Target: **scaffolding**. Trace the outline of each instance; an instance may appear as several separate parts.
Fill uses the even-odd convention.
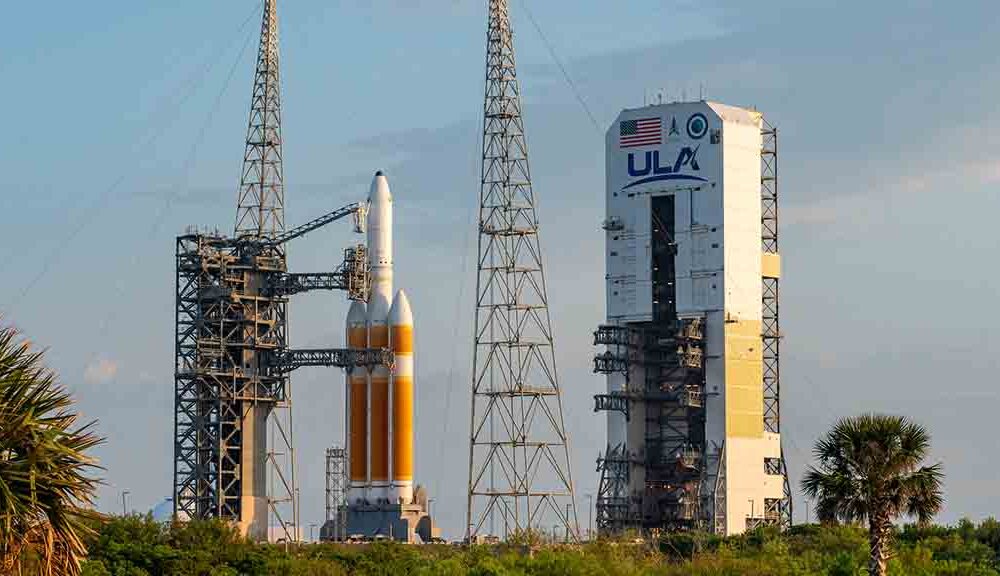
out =
[[[342,367],[392,365],[392,353],[385,349],[288,349],[287,317],[288,294],[314,289],[343,289],[353,297],[366,298],[367,268],[357,266],[357,247],[347,251],[337,283],[282,289],[289,285],[284,242],[303,233],[266,240],[253,237],[232,238],[214,234],[185,234],[176,239],[174,514],[178,518],[223,518],[237,523],[252,539],[265,540],[275,535],[288,541],[298,540],[298,511],[294,472],[294,447],[291,425],[290,372],[302,366]],[[329,213],[338,215],[308,229],[357,213],[357,204]]]
[[[261,431],[253,426],[271,420],[272,411],[290,407],[288,375],[260,361],[274,351],[287,347],[287,301],[282,297],[268,297],[256,291],[262,276],[284,273],[284,256],[268,251],[248,257],[238,244],[220,236],[184,235],[177,239],[176,264],[176,362],[174,506],[176,515],[183,518],[214,517],[241,520],[253,513],[243,510],[243,446],[257,442]],[[290,467],[287,475],[279,474],[284,493],[273,500],[280,517],[282,504],[292,503],[292,517],[281,517],[281,524],[290,539],[295,533],[297,511],[292,500],[294,477]],[[291,430],[282,430],[278,437],[285,445],[272,451],[291,455]],[[251,411],[258,417],[250,421]]]
[[[346,449],[336,445],[326,450],[326,481],[325,522],[322,532],[323,540],[345,541],[347,537],[346,531],[347,511],[347,492],[349,485],[347,470],[347,458]]]
[[[616,533],[629,528],[678,530],[696,528],[701,520],[701,502],[707,467],[704,431],[705,387],[703,318],[696,317],[676,320],[667,327],[653,323],[600,326],[594,334],[594,343],[608,349],[594,358],[594,372],[606,374],[618,371],[626,376],[625,391],[595,395],[595,411],[615,410],[624,413],[627,419],[642,418],[643,448],[635,453],[622,446],[609,446],[598,462],[600,481],[597,502],[598,528],[605,533]]]

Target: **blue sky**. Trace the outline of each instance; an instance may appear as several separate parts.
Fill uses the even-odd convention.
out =
[[[678,1],[511,1],[556,338],[582,518],[586,522],[584,494],[596,491],[594,460],[604,442],[603,419],[591,412],[591,396],[605,384],[590,372],[590,332],[603,318],[603,131],[619,111],[662,93],[666,99],[698,96],[761,109],[781,130],[784,369],[783,423],[793,481],[800,477],[814,439],[837,417],[870,409],[909,414],[929,427],[947,475],[944,521],[997,514],[998,447],[987,430],[1000,409],[997,292],[995,214],[1000,213],[1000,77],[994,26],[1000,11],[995,1],[881,3]],[[115,511],[124,488],[136,509],[147,509],[169,495],[172,445],[173,237],[191,225],[231,230],[259,23],[256,0],[108,2],[95,3],[17,3],[5,9],[9,25],[0,42],[5,138],[0,139],[0,314],[49,351],[47,358],[109,441],[98,451],[107,470],[100,506]],[[485,23],[482,1],[280,1],[288,223],[295,224],[364,196],[372,171],[386,169],[397,201],[397,283],[408,290],[418,323],[418,480],[428,485],[448,534],[461,532],[464,497],[465,484],[475,211]],[[295,374],[296,429],[304,525],[322,520],[323,449],[342,435],[342,378],[334,372],[308,368]],[[304,347],[339,343],[347,307],[340,296],[309,294],[296,299],[291,318],[292,343]],[[330,269],[352,236],[345,225],[315,233],[290,247],[291,266],[301,271]],[[597,126],[569,88],[526,8],[563,64]]]

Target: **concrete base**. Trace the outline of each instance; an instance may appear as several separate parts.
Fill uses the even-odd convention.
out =
[[[432,519],[421,504],[362,504],[349,506],[347,510],[347,535],[349,539],[360,538],[364,539],[387,538],[404,543],[426,543],[440,537],[440,529],[435,526]]]

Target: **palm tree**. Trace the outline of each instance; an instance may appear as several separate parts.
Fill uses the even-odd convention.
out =
[[[72,410],[73,400],[56,381],[56,375],[43,365],[41,352],[33,351],[29,343],[21,339],[15,329],[0,326],[0,574],[19,574],[26,570],[49,576],[76,575],[80,570],[80,561],[85,552],[82,538],[93,532],[88,524],[96,515],[90,508],[98,481],[90,475],[97,469],[96,462],[85,453],[102,441],[91,430],[92,425],[76,426],[77,416]]]
[[[813,453],[819,461],[818,467],[810,466],[803,480],[803,489],[806,495],[817,500],[817,515],[822,522],[868,523],[870,549],[869,575],[885,576],[893,520],[903,515],[916,518],[921,523],[927,522],[940,510],[942,503],[941,485],[943,476],[940,463],[929,466],[920,466],[929,449],[929,435],[927,430],[903,417],[874,414],[865,414],[857,417],[840,419],[826,436],[817,441]]]

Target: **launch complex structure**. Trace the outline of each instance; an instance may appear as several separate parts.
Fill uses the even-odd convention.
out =
[[[663,104],[622,111],[606,135],[606,321],[594,332],[594,370],[607,376],[607,392],[595,397],[595,410],[607,412],[608,444],[598,461],[597,525],[602,533],[697,529],[732,535],[761,525],[790,526],[791,499],[780,433],[780,368],[777,131],[755,111],[704,101]],[[296,228],[286,228],[279,80],[276,0],[263,0],[263,18],[233,235],[190,231],[176,238],[176,309],[173,503],[175,519],[224,518],[255,541],[301,541],[292,426],[291,372],[306,365],[344,368],[346,396],[344,446],[327,451],[327,519],[321,538],[385,537],[408,542],[437,539],[425,491],[414,485],[414,321],[407,294],[393,291],[392,197],[386,175],[376,172],[366,201],[345,205]],[[468,542],[540,532],[556,524],[571,541],[579,538],[569,447],[555,360],[553,335],[507,0],[488,0],[488,14],[469,449],[466,534]],[[343,347],[295,350],[289,346],[288,307],[291,296],[312,290],[343,291],[350,301]],[[368,240],[345,248],[342,262],[332,271],[293,274],[286,265],[289,242],[345,218]]]
[[[391,368],[393,355],[386,346],[295,350],[288,347],[287,310],[289,296],[312,290],[341,290],[353,301],[365,301],[369,295],[369,263],[364,243],[345,249],[343,262],[334,272],[290,273],[287,269],[287,243],[312,231],[346,217],[353,217],[357,233],[365,228],[366,204],[352,203],[291,230],[285,228],[276,0],[265,0],[260,43],[239,193],[234,236],[190,231],[176,240],[176,289],[175,404],[173,501],[175,518],[219,518],[231,521],[252,540],[299,540],[299,509],[295,476],[290,372],[304,366]]]
[[[608,445],[598,464],[601,475],[597,505],[598,527],[604,532],[700,529],[727,536],[762,525],[791,526],[791,498],[780,434],[780,364],[777,151],[777,131],[756,111],[702,101],[664,104],[623,111],[607,133],[606,252],[607,322],[594,333],[594,344],[605,348],[595,359],[595,371],[607,375],[607,392],[595,397],[595,410],[607,412]]]
[[[404,291],[393,294],[392,199],[386,175],[376,172],[366,201],[350,204],[291,230],[285,228],[276,0],[264,0],[260,43],[233,237],[191,232],[176,238],[176,331],[174,465],[173,501],[175,518],[220,518],[233,522],[243,534],[257,541],[301,541],[295,470],[290,372],[305,365],[345,368],[345,425],[346,447],[327,453],[328,464],[350,478],[333,478],[328,486],[327,522],[320,536],[343,539],[348,535],[392,538],[406,542],[437,537],[437,531],[427,512],[427,493],[413,484],[413,315]],[[346,320],[346,347],[296,350],[288,347],[287,310],[290,296],[312,290],[343,291],[352,302]],[[356,233],[367,233],[367,241],[345,249],[343,262],[332,272],[290,273],[287,269],[287,244],[311,231],[352,216]]]

